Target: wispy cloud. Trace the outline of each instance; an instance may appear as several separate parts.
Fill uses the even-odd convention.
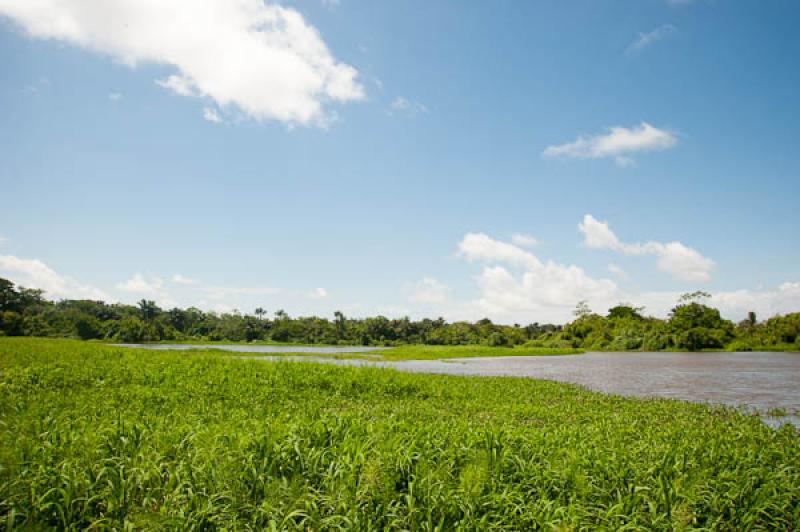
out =
[[[136,273],[130,278],[116,284],[116,288],[122,291],[135,294],[148,295],[155,295],[161,292],[164,286],[164,282],[162,278],[156,277],[147,278],[140,273]]]
[[[364,91],[355,68],[334,58],[320,34],[296,9],[259,1],[195,0],[173,0],[167,3],[132,0],[7,0],[0,2],[0,15],[10,18],[26,30],[32,38],[55,39],[108,55],[131,67],[141,63],[151,63],[173,68],[174,72],[158,84],[182,96],[192,96],[211,101],[222,107],[234,107],[253,120],[276,120],[292,125],[327,125],[332,116],[325,108],[332,102],[342,103],[364,99]]]
[[[214,108],[208,107],[203,108],[203,118],[208,121],[215,123],[222,123],[222,118]]]
[[[314,300],[324,299],[328,297],[328,293],[326,289],[321,287],[318,287],[307,294],[308,299],[316,299]]]
[[[546,158],[566,157],[595,159],[600,158],[613,158],[616,163],[621,166],[628,166],[634,163],[631,155],[640,152],[663,150],[673,147],[677,142],[677,138],[672,132],[655,127],[646,122],[642,122],[639,126],[629,128],[616,126],[609,128],[608,133],[588,136],[582,136],[570,143],[548,146],[541,155]]]
[[[108,96],[109,100],[114,101],[119,101],[123,99],[123,94],[120,92],[115,91],[108,94]]]
[[[526,234],[520,233],[516,233],[512,235],[511,239],[513,243],[519,246],[526,247],[531,247],[535,246],[539,243],[538,239],[533,236]]]
[[[429,112],[426,106],[420,102],[409,100],[402,96],[398,96],[391,102],[389,114],[399,113],[400,114],[405,114],[409,116],[415,116],[418,114],[423,114]]]
[[[630,44],[626,51],[629,54],[636,54],[657,41],[663,39],[677,30],[672,24],[664,24],[649,32],[643,33],[639,33],[638,37],[634,42]]]
[[[450,289],[447,285],[432,277],[424,277],[419,281],[407,283],[403,286],[403,291],[410,302],[421,304],[437,304],[445,302],[448,298]]]
[[[595,249],[607,249],[617,251],[627,255],[655,255],[657,259],[657,267],[674,278],[686,281],[702,282],[710,280],[710,273],[715,266],[714,261],[701,255],[698,251],[677,241],[664,243],[655,241],[650,241],[643,243],[625,243],[619,240],[606,221],[600,221],[587,213],[578,225],[578,229],[584,236],[584,246]]]
[[[627,279],[628,277],[627,273],[620,267],[614,263],[610,263],[607,267],[608,271],[612,273],[621,279]]]
[[[198,281],[180,274],[175,274],[170,278],[173,283],[184,285],[194,285],[198,284]]]

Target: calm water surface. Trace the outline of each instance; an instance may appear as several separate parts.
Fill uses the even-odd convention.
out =
[[[141,348],[159,350],[215,349],[237,352],[258,353],[299,353],[322,354],[359,353],[387,349],[383,347],[365,346],[298,346],[238,344],[116,344],[117,346]]]
[[[800,425],[800,353],[751,352],[747,353],[636,353],[591,352],[583,355],[524,357],[520,356],[419,361],[388,362],[359,359],[334,359],[314,356],[311,360],[346,365],[391,367],[405,371],[482,376],[511,376],[547,379],[578,384],[601,392],[644,397],[652,396],[721,404],[755,410],[763,414],[774,408],[784,409],[790,415],[783,417],[764,417],[772,425],[788,422]],[[241,352],[285,353],[292,352],[327,354],[373,351],[375,347],[297,347],[240,345],[222,346],[148,345],[143,347],[163,349],[179,349],[209,347]],[[287,358],[265,356],[256,358],[270,359]],[[301,361],[310,357],[288,357]]]

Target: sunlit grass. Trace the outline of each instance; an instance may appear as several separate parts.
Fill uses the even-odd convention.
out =
[[[508,347],[494,347],[478,345],[448,346],[418,345],[406,345],[373,352],[375,354],[386,360],[426,360],[456,358],[491,357],[520,356],[551,356],[556,355],[579,354],[585,352],[581,349],[530,347],[517,346],[512,348]]]
[[[219,352],[148,351],[61,340],[0,338],[0,527],[98,529],[112,528],[181,529],[529,530],[538,528],[587,529],[799,529],[800,517],[800,436],[791,425],[773,431],[757,418],[728,409],[661,399],[644,400],[599,394],[571,385],[526,379],[407,374],[392,370],[282,361],[273,363],[219,356]]]

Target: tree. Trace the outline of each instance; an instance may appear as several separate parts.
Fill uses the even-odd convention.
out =
[[[346,335],[346,319],[343,313],[338,310],[334,312],[335,330],[336,339],[340,341],[344,339]]]
[[[577,318],[580,318],[587,315],[591,314],[592,312],[586,300],[580,300],[576,305],[576,307],[572,314]]]
[[[685,293],[680,296],[679,300],[679,304],[683,304],[695,302],[696,303],[702,303],[708,299],[712,297],[710,293],[703,291],[694,291],[696,292]]]
[[[156,316],[161,312],[161,310],[154,301],[153,301],[143,299],[138,302],[138,306],[141,319],[147,322],[153,321]]]
[[[5,311],[19,311],[20,309],[19,293],[15,290],[14,283],[4,278],[0,278],[0,312]]]
[[[608,314],[608,318],[618,320],[626,319],[639,320],[643,319],[642,313],[645,307],[634,307],[629,304],[621,303],[616,306],[609,309]]]
[[[256,316],[260,319],[263,319],[263,317],[266,313],[266,310],[261,307],[257,307],[254,312]]]
[[[674,335],[676,347],[694,351],[706,348],[720,348],[733,338],[734,328],[731,322],[722,318],[718,310],[703,304],[696,302],[698,293],[684,295],[680,298],[679,303],[670,313],[669,326]],[[701,293],[699,297],[705,297],[705,293]]]

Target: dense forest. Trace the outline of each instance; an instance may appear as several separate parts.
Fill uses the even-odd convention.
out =
[[[443,318],[413,321],[408,318],[392,319],[381,316],[355,319],[336,312],[333,320],[320,317],[291,317],[282,310],[275,311],[271,318],[263,308],[255,309],[253,314],[205,312],[196,308],[162,310],[153,301],[141,300],[137,306],[88,300],[62,300],[55,302],[45,299],[43,291],[15,286],[11,281],[0,278],[0,335],[17,336],[69,337],[126,342],[187,341],[262,341],[319,344],[395,345],[404,344],[456,345],[479,344],[494,346],[569,347],[596,350],[684,350],[717,349],[743,350],[766,349],[800,350],[800,312],[774,317],[760,322],[752,311],[747,319],[737,324],[722,318],[718,310],[705,303],[710,296],[702,291],[682,296],[666,320],[645,316],[642,308],[624,304],[611,308],[605,316],[592,312],[584,302],[577,304],[574,320],[564,326],[551,324],[499,325],[485,318],[476,322],[446,322]]]

